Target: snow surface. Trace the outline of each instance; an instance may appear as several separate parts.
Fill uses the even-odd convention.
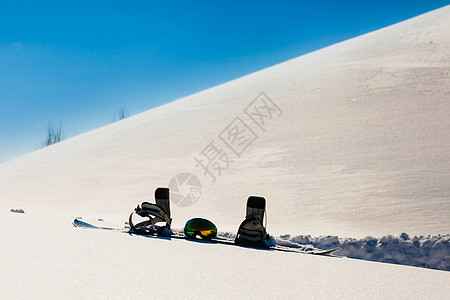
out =
[[[373,261],[392,263],[450,271],[450,235],[424,236],[410,238],[405,232],[399,237],[390,235],[379,238],[368,236],[362,239],[346,238],[340,238],[336,236],[322,236],[318,237],[304,236],[296,236],[284,235],[276,239],[276,243],[280,245],[292,247],[304,247],[304,245],[310,245],[315,248],[324,249],[341,248],[337,255],[353,258],[363,259]]]
[[[309,54],[230,82],[93,131],[0,165],[0,208],[9,210],[14,207],[43,212],[48,211],[93,214],[109,212],[112,217],[128,213],[139,202],[152,200],[153,191],[159,186],[166,186],[175,175],[184,172],[195,174],[201,181],[203,190],[200,200],[191,207],[172,207],[178,227],[193,216],[209,218],[226,231],[235,231],[243,216],[246,198],[250,195],[263,195],[268,201],[269,231],[274,234],[293,234],[332,235],[358,237],[406,233],[413,235],[447,234],[450,227],[450,150],[450,100],[450,6],[425,15]],[[238,157],[217,137],[238,115],[250,125],[259,138]],[[212,142],[226,152],[233,162],[214,183],[193,160]],[[265,132],[250,124],[243,110],[263,91],[276,103],[283,113],[266,122]]]
[[[0,165],[1,267],[1,298],[149,298],[232,298],[421,298],[446,299],[450,293],[450,272],[346,259],[341,259],[247,249],[175,240],[171,241],[131,236],[117,233],[72,229],[71,220],[78,216],[122,224],[136,205],[143,201],[153,201],[154,188],[167,185],[176,174],[187,172],[196,175],[201,180],[202,194],[199,201],[188,207],[172,205],[173,227],[182,228],[185,221],[193,217],[203,217],[212,220],[222,232],[235,232],[245,213],[245,203],[248,195],[262,195],[267,199],[268,231],[273,235],[326,235],[358,238],[393,235],[405,232],[412,236],[448,235],[450,226],[450,137],[450,5],[405,22],[326,48],[179,100]],[[214,182],[195,161],[212,141],[233,160]],[[244,121],[258,138],[237,156],[222,140],[230,123]],[[264,126],[258,127],[244,111],[262,91],[277,105],[271,119],[265,118]],[[8,212],[21,207],[25,214]],[[355,252],[361,251],[356,241]]]
[[[57,216],[51,219],[29,214],[0,213],[2,222],[1,241],[0,299],[24,298],[41,299],[97,299],[192,298],[212,299],[221,298],[261,298],[265,299],[282,298],[325,298],[384,299],[388,298],[403,299],[445,299],[450,291],[450,272],[439,271],[341,258],[334,258],[292,253],[283,253],[206,243],[141,237],[115,232],[76,228],[71,225],[71,218]]]

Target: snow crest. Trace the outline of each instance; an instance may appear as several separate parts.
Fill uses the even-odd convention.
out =
[[[316,248],[325,249],[329,249],[337,247],[341,248],[337,255],[366,260],[406,265],[441,270],[450,271],[450,235],[423,236],[410,238],[408,234],[403,233],[399,236],[388,235],[380,238],[375,238],[367,235],[364,239],[344,238],[340,238],[336,236],[326,236],[312,237],[309,235],[292,236],[288,234],[276,238],[276,243],[279,245],[298,248],[307,245],[311,245]]]

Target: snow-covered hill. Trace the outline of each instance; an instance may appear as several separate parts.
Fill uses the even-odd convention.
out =
[[[169,242],[111,233],[82,231],[71,228],[70,220],[75,216],[101,218],[121,223],[139,202],[152,201],[154,188],[167,185],[172,188],[174,228],[181,228],[186,220],[193,217],[205,217],[213,221],[221,231],[235,232],[245,213],[245,201],[249,195],[263,195],[267,200],[269,234],[338,235],[342,237],[380,236],[405,232],[410,235],[447,234],[450,227],[450,117],[450,5],[405,22],[332,46],[190,96],[0,165],[0,208],[4,230],[0,233],[2,244],[1,296],[8,298],[16,296],[89,298],[108,297],[185,297],[218,298],[226,296],[256,297],[403,298],[445,298],[449,291],[450,275],[444,272],[343,259],[272,253],[265,251],[173,241]],[[182,180],[186,172],[199,180],[183,184],[177,193],[175,179]],[[10,208],[24,208],[25,214],[9,214]],[[195,197],[194,204],[191,198],[179,199],[178,195]]]
[[[200,200],[194,206],[173,208],[179,226],[189,217],[202,215],[211,218],[221,227],[233,232],[241,219],[246,198],[253,194],[263,195],[268,199],[269,229],[272,233],[315,234],[337,234],[343,236],[379,235],[406,232],[411,235],[445,233],[449,227],[450,159],[449,155],[450,109],[450,6],[422,16],[318,51],[213,88],[74,138],[7,163],[0,165],[0,205],[4,210],[16,206],[34,210],[79,213],[109,212],[113,215],[125,214],[140,201],[149,200],[156,186],[167,186],[170,180],[179,173],[188,172],[199,177],[203,190]],[[222,168],[221,174],[211,166],[211,173],[217,177],[215,183],[194,158],[207,162],[206,153],[215,147],[228,155],[228,170],[225,157],[219,163]],[[262,106],[261,98],[251,104],[263,91],[278,107],[268,102],[273,119],[263,118],[264,126],[258,127],[243,111],[255,113],[255,106]],[[236,155],[227,145],[233,142],[226,129],[246,129],[238,117],[250,128],[231,145],[241,156]],[[267,115],[267,111],[260,107],[260,112]],[[252,116],[260,123],[258,116]]]
[[[127,212],[139,201],[148,200],[155,187],[167,185],[174,176],[183,172],[192,173],[200,179],[203,189],[202,196],[196,205],[174,210],[181,221],[192,215],[207,215],[223,226],[235,226],[242,217],[243,205],[248,194],[260,194],[268,199],[270,227],[275,233],[317,233],[346,235],[391,234],[392,228],[412,234],[441,233],[449,228],[449,160],[450,30],[449,6],[421,17],[341,43],[233,81],[75,138],[2,165],[0,171],[1,206],[6,209],[15,206],[49,210],[93,213],[107,209],[113,214]],[[193,157],[206,160],[202,150],[211,150],[210,142],[229,156],[228,170],[210,170],[218,178],[214,183]],[[264,118],[265,124],[260,129],[243,112],[256,112],[253,105],[248,106],[262,91],[283,111],[271,111],[273,119]],[[240,153],[240,158],[225,144],[232,142],[223,134],[224,129],[245,128],[236,117],[240,117],[253,131],[244,136],[242,147],[237,140],[232,146]],[[256,137],[255,141],[243,151],[247,141]],[[259,98],[256,104],[262,106]]]

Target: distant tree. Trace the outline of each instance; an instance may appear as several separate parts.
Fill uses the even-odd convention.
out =
[[[125,107],[121,107],[116,113],[115,117],[115,121],[122,120],[126,118],[130,115],[128,110]]]
[[[53,125],[51,121],[48,121],[48,126],[46,130],[46,135],[41,147],[41,148],[58,143],[58,142],[62,141],[63,137],[62,125],[61,122],[57,125]]]

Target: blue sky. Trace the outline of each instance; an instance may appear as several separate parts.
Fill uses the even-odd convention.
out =
[[[132,115],[193,93],[242,76],[315,50],[398,22],[449,4],[450,0],[406,1],[335,1],[151,1],[147,0],[119,1],[17,1],[1,0],[0,5],[0,158],[0,163],[33,151],[43,139],[47,122],[62,123],[65,137],[69,138],[112,122],[118,109],[125,106]]]

